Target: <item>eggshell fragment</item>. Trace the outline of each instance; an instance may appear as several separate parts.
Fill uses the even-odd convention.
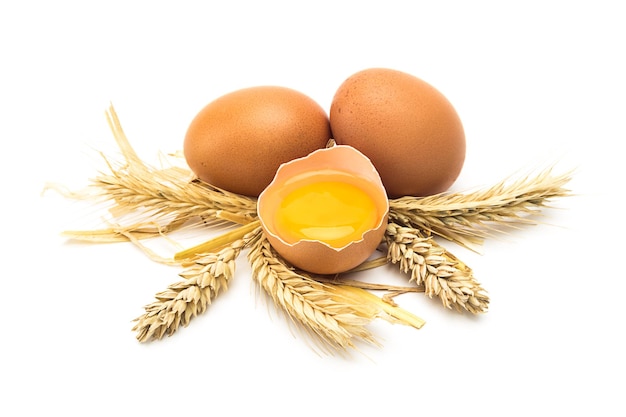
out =
[[[412,75],[400,71],[383,68],[372,68],[355,73],[343,82],[335,93],[330,110],[330,121],[333,137],[337,143],[353,146],[369,157],[380,174],[390,197],[431,195],[445,191],[455,182],[464,164],[466,148],[465,133],[460,119],[455,109],[445,96],[430,84]]]
[[[306,156],[281,165],[271,183],[259,196],[257,209],[260,221],[268,240],[280,255],[294,266],[308,272],[320,274],[336,274],[352,269],[368,259],[380,244],[386,228],[389,206],[387,195],[379,175],[369,159],[351,146],[336,145],[332,147],[317,150]],[[367,231],[358,239],[340,248],[333,247],[325,242],[317,240],[300,240],[295,243],[289,243],[279,235],[274,217],[286,193],[290,190],[291,184],[299,184],[316,181],[323,177],[327,179],[329,175],[341,178],[361,187],[368,192],[375,203],[379,219],[373,228]]]
[[[208,104],[195,116],[187,130],[184,142],[184,156],[189,167],[200,179],[217,187],[242,195],[257,196],[272,180],[280,164],[305,155],[316,149],[323,148],[331,137],[328,117],[324,109],[311,98],[302,93],[288,88],[276,86],[258,86],[238,90],[220,97]]]

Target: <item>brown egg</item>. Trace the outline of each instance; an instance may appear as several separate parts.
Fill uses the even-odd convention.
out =
[[[379,176],[370,160],[353,147],[339,145],[317,150],[306,156],[281,165],[270,185],[259,195],[258,206],[259,220],[272,247],[286,260],[296,267],[309,272],[321,274],[334,274],[344,272],[357,266],[366,260],[380,244],[386,229],[389,204],[386,193]]]
[[[343,82],[336,92],[330,108],[330,123],[333,136],[337,143],[353,146],[369,157],[380,174],[389,196],[394,198],[407,195],[416,196],[426,196],[446,191],[456,180],[464,164],[466,147],[464,129],[456,110],[444,95],[428,83],[412,75],[396,70],[381,68],[373,68],[358,72]]]
[[[203,108],[192,121],[186,133],[184,144],[184,156],[189,167],[200,179],[217,187],[242,195],[257,196],[272,180],[280,164],[305,155],[316,149],[323,148],[331,137],[328,115],[314,100],[300,92],[288,88],[275,86],[258,86],[235,91],[218,98]]]

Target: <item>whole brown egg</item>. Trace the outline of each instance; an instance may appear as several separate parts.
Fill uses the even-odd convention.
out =
[[[333,98],[330,110],[330,121],[333,137],[337,143],[355,147],[370,159],[378,171],[389,196],[393,198],[404,196],[427,196],[445,191],[457,180],[465,160],[466,144],[463,126],[457,112],[447,98],[430,84],[408,73],[386,68],[369,68],[353,74],[340,85]]]
[[[320,105],[307,95],[289,88],[277,86],[259,86],[241,89],[222,96],[209,103],[193,119],[186,133],[183,150],[186,162],[199,179],[230,192],[257,197],[272,180],[278,168],[281,164],[306,155],[317,149],[325,147],[331,136],[328,115]]]

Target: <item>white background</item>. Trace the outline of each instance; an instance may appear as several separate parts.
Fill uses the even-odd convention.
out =
[[[1,299],[0,414],[4,416],[39,415],[238,415],[242,412],[278,415],[568,415],[624,416],[624,293],[626,289],[623,256],[623,143],[626,138],[625,15],[618,1],[432,2],[412,1],[221,2],[107,1],[4,1],[0,7],[0,119],[3,240]],[[470,265],[492,299],[489,313],[476,318],[454,313],[422,295],[404,295],[396,301],[428,322],[421,331],[377,320],[370,328],[384,344],[381,349],[364,346],[350,357],[317,355],[254,290],[244,255],[231,289],[218,297],[207,313],[164,341],[141,345],[135,339],[131,322],[158,291],[178,280],[178,269],[153,262],[130,244],[87,245],[68,242],[58,234],[83,219],[85,209],[53,193],[40,194],[45,182],[53,181],[80,188],[103,166],[97,151],[116,152],[103,112],[113,102],[129,139],[144,159],[155,162],[159,152],[179,151],[189,121],[203,105],[227,92],[251,85],[279,84],[305,92],[328,110],[336,87],[352,73],[376,65],[407,71],[433,84],[452,101],[464,122],[468,143],[467,160],[454,190],[490,185],[518,172],[534,172],[555,162],[558,174],[576,168],[570,187],[577,196],[557,201],[538,225],[486,242],[480,255],[449,245],[449,249]],[[377,270],[376,280],[399,279],[394,268]]]

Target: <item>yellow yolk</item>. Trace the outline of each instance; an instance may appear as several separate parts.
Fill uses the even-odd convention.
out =
[[[294,243],[300,240],[314,240],[324,242],[333,247],[340,248],[356,240],[360,240],[365,232],[374,228],[379,217],[375,203],[369,194],[355,185],[345,182],[332,180],[309,183],[295,189],[286,195],[275,214],[275,225],[277,233],[288,243]]]

